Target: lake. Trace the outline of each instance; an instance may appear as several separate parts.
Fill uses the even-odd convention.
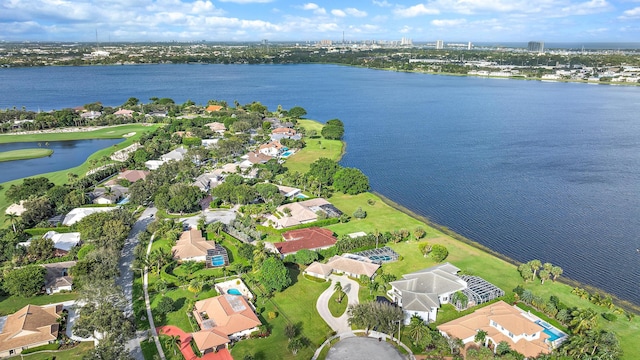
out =
[[[329,65],[144,65],[138,66],[64,67],[0,69],[0,108],[25,106],[33,110],[72,107],[97,101],[112,106],[124,103],[131,96],[146,102],[152,97],[169,97],[180,103],[189,99],[203,105],[209,98],[244,103],[259,101],[273,110],[280,104],[285,108],[302,105],[308,112],[308,118],[324,121],[337,117],[345,122],[347,150],[341,164],[362,169],[369,177],[374,190],[418,213],[492,249],[520,261],[527,261],[535,258],[561,266],[565,276],[600,288],[640,305],[640,255],[636,250],[640,243],[640,87],[629,87],[413,74]]]
[[[123,141],[125,139],[94,139],[90,140],[52,141],[47,144],[43,142],[0,143],[0,152],[31,148],[47,148],[54,151],[52,155],[48,157],[4,162],[0,162],[0,183],[13,180],[45,173],[67,169],[75,167],[83,163],[87,157],[97,151],[108,147]]]

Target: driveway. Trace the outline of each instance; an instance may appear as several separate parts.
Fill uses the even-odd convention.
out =
[[[316,307],[320,315],[331,328],[338,334],[351,331],[351,327],[348,323],[348,316],[347,311],[341,316],[337,318],[331,315],[328,306],[330,299],[334,292],[335,283],[339,281],[341,283],[343,290],[346,294],[348,299],[348,304],[350,305],[359,303],[358,295],[359,289],[359,284],[346,276],[330,275],[329,279],[331,283],[330,287],[321,294],[317,300]]]
[[[227,225],[234,221],[236,217],[236,212],[233,210],[211,210],[207,209],[201,214],[195,216],[184,218],[179,219],[182,223],[188,225],[192,228],[197,228],[199,219],[204,215],[206,224],[212,223],[218,221],[223,223]]]
[[[355,336],[343,339],[338,342],[329,349],[326,360],[405,360],[409,357],[401,354],[393,345],[375,338]]]
[[[134,315],[133,310],[133,296],[132,292],[133,284],[133,272],[132,263],[134,259],[134,249],[138,243],[138,234],[146,229],[147,226],[154,220],[154,216],[157,210],[154,206],[144,210],[132,228],[123,248],[119,265],[120,275],[116,280],[116,284],[121,287],[127,300],[127,305],[125,309],[125,315],[129,317]],[[126,344],[126,348],[130,351],[136,360],[144,360],[140,345],[140,341],[146,339],[148,334],[146,331],[136,333],[135,337]],[[136,319],[137,322],[142,319]]]

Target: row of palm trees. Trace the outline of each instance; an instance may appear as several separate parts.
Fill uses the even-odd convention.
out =
[[[526,283],[540,277],[542,285],[545,281],[551,279],[555,282],[558,278],[563,272],[563,269],[548,262],[543,264],[539,259],[535,259],[521,265],[517,268]]]

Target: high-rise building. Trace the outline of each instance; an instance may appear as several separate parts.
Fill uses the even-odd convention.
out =
[[[413,44],[412,39],[410,38],[402,37],[401,41],[401,45],[404,46],[412,46]]]
[[[442,49],[444,48],[444,44],[443,40],[437,40],[436,43],[436,49]]]
[[[528,51],[534,52],[538,52],[540,53],[544,52],[544,42],[538,41],[531,41],[529,42],[528,43]]]
[[[469,40],[467,47],[467,50],[471,50],[472,48],[472,44]]]

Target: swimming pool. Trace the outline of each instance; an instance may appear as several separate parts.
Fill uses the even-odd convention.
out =
[[[291,156],[294,152],[290,150],[287,151],[282,154],[281,153],[281,157],[285,158]]]
[[[225,261],[224,257],[220,255],[216,255],[211,258],[211,262],[212,266],[223,266],[225,265]]]
[[[391,256],[385,255],[371,255],[373,256],[369,256],[369,259],[373,261],[390,261],[392,260]]]
[[[227,293],[233,295],[242,295],[242,294],[239,290],[234,288],[231,288],[227,290]]]
[[[565,336],[567,334],[565,334],[557,329],[553,326],[541,320],[536,320],[535,323],[543,327],[544,328],[543,332],[549,335],[549,341],[552,342]]]

